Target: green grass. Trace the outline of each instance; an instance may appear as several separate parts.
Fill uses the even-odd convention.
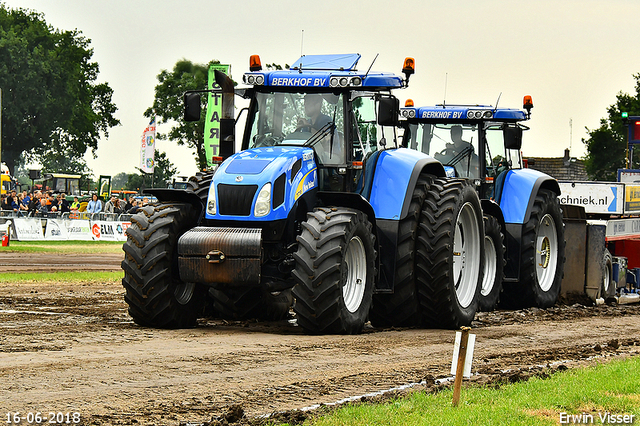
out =
[[[0,252],[14,252],[37,253],[61,253],[80,254],[89,253],[93,254],[98,253],[115,253],[122,254],[122,248],[123,242],[99,241],[11,241],[9,247],[0,247]]]
[[[528,381],[505,385],[496,389],[481,387],[464,387],[458,408],[452,406],[452,390],[446,390],[436,394],[417,392],[407,397],[381,404],[353,404],[340,408],[326,416],[306,421],[306,425],[323,426],[346,425],[396,425],[400,426],[431,425],[559,425],[561,413],[578,415],[584,413],[593,415],[593,424],[601,424],[599,413],[635,415],[633,424],[640,424],[640,356],[628,360],[616,361],[587,368],[570,370],[555,374],[546,379],[533,378]]]
[[[51,283],[62,282],[66,283],[95,282],[105,283],[110,282],[118,282],[122,279],[123,271],[56,271],[58,272],[18,273],[7,272],[0,274],[0,283]]]

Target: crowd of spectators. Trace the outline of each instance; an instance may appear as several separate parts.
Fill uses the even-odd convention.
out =
[[[44,192],[37,190],[29,194],[26,190],[19,193],[13,190],[6,194],[1,194],[0,210],[11,211],[22,216],[33,216],[37,213],[45,214],[48,213],[64,213],[79,212],[81,209],[81,204],[77,196],[74,197],[74,201],[70,203],[67,200],[65,194],[61,193],[55,195],[50,191]],[[127,200],[113,196],[104,204],[96,194],[92,194],[92,198],[86,205],[85,213],[101,213],[120,214],[125,213],[132,214],[136,213],[138,209],[149,202],[148,198],[144,198],[139,200],[132,196]]]

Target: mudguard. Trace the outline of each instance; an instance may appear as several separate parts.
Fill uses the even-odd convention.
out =
[[[536,196],[540,188],[550,189],[560,196],[560,189],[557,181],[548,175],[532,169],[517,169],[507,171],[501,191],[498,188],[496,199],[502,210],[505,222],[508,224],[523,224],[529,221],[531,210]]]
[[[377,219],[393,220],[398,221],[406,217],[414,188],[420,174],[424,172],[440,177],[445,177],[445,172],[441,163],[428,155],[409,149],[402,148],[382,151],[377,158],[369,194],[363,194],[369,201],[374,210]]]

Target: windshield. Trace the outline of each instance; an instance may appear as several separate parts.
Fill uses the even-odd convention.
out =
[[[424,123],[411,126],[411,135],[410,148],[420,151],[437,159],[451,171],[455,171],[455,176],[475,178],[479,177],[478,136],[478,127],[474,124],[439,124]]]
[[[344,151],[344,130],[343,99],[342,95],[326,94],[285,93],[281,92],[268,93],[258,92],[256,96],[254,113],[249,116],[253,118],[248,148],[290,145],[314,147],[321,165],[335,165],[344,164],[345,160]]]

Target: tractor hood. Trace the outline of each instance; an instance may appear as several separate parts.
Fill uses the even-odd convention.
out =
[[[249,221],[265,221],[285,219],[298,198],[308,191],[315,189],[318,185],[316,165],[313,150],[305,147],[265,147],[242,151],[228,158],[218,169],[213,178],[208,197],[206,218],[211,219]]]

